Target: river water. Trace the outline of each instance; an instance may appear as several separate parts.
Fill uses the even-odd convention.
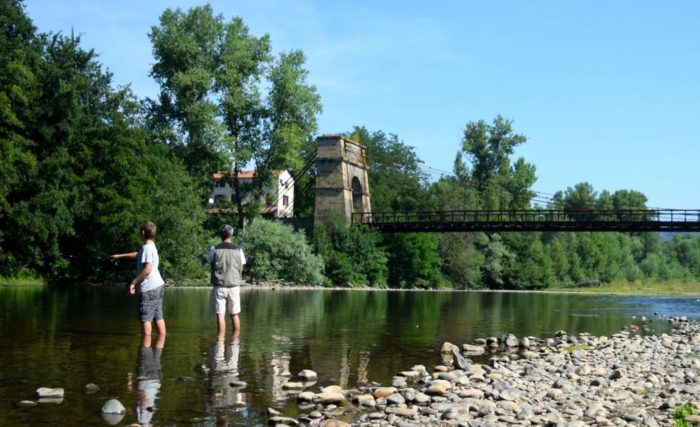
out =
[[[4,286],[0,288],[0,425],[127,425],[140,422],[144,425],[266,425],[265,408],[272,407],[293,418],[299,412],[293,396],[287,395],[282,386],[305,368],[318,372],[318,386],[337,384],[346,389],[367,381],[388,384],[392,376],[419,363],[430,367],[441,362],[439,350],[445,340],[456,344],[471,343],[473,339],[510,333],[520,336],[551,337],[559,329],[572,334],[583,332],[607,336],[647,315],[652,334],[669,330],[663,316],[685,315],[700,319],[700,299],[692,298],[631,297],[565,294],[480,292],[434,292],[243,289],[242,294],[241,334],[238,343],[228,337],[222,342],[217,340],[214,316],[208,312],[209,289],[167,289],[164,306],[168,333],[164,340],[141,341],[136,299],[120,289],[21,287]],[[40,387],[62,387],[65,391],[64,399],[26,408],[17,407],[19,400],[37,400],[34,392]],[[114,397],[126,406],[125,416],[105,420],[99,411],[103,404]],[[90,382],[100,389],[91,393],[84,388]],[[242,387],[230,387],[240,381],[247,383]]]

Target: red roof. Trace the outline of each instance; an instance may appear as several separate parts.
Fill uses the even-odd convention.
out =
[[[241,179],[253,179],[256,175],[256,171],[240,171],[237,176]],[[212,174],[213,179],[218,180],[222,179],[226,174],[229,178],[233,178],[233,171],[224,172],[218,171]],[[279,175],[284,171],[280,170],[274,170],[272,174]]]

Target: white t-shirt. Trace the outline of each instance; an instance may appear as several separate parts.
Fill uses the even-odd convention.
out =
[[[164,281],[161,276],[158,268],[159,266],[159,258],[157,249],[154,243],[150,242],[151,243],[144,244],[137,255],[137,275],[143,270],[145,263],[151,263],[152,267],[151,271],[147,277],[143,281],[139,287],[139,292],[145,292],[164,285]]]

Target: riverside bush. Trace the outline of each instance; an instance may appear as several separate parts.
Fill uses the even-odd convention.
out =
[[[281,280],[297,284],[314,285],[323,283],[324,279],[323,275],[324,263],[321,257],[313,253],[302,232],[296,232],[290,227],[278,222],[261,219],[256,219],[241,235],[241,245],[247,258],[246,271],[253,279],[272,281]]]

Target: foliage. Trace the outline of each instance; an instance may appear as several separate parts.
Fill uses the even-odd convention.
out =
[[[421,208],[425,193],[426,178],[420,169],[421,160],[417,157],[413,148],[404,144],[397,135],[393,134],[388,135],[381,131],[370,132],[365,127],[355,127],[352,132],[350,138],[364,145],[367,150],[369,172],[369,184],[372,196],[372,210],[378,212],[401,211],[417,210]]]
[[[256,280],[271,281],[281,280],[304,285],[316,285],[323,283],[323,273],[324,263],[321,257],[312,253],[311,248],[302,232],[296,232],[290,227],[278,222],[261,219],[256,219],[240,236],[240,244],[246,255],[246,273]]]
[[[325,260],[325,276],[329,279],[329,284],[356,286],[386,287],[387,283],[387,256],[385,251],[380,245],[381,237],[376,231],[363,227],[347,227],[341,220],[335,220],[328,230],[321,224],[315,225],[313,239],[316,252]]]
[[[162,146],[151,143],[140,121],[139,105],[127,89],[112,89],[110,74],[103,71],[93,51],[81,49],[79,37],[47,34],[33,35],[26,21],[21,32],[24,42],[16,45],[34,53],[16,55],[26,73],[18,74],[31,90],[32,102],[19,102],[17,97],[11,99],[15,137],[5,131],[1,140],[12,148],[9,152],[19,153],[9,160],[7,180],[15,182],[2,198],[8,202],[1,214],[2,248],[0,272],[9,276],[35,272],[53,280],[107,279],[112,271],[105,258],[110,253],[135,250],[140,244],[136,230],[141,220],[152,219],[159,227],[158,241],[165,276],[202,274],[196,254],[201,250],[203,212],[190,178],[177,160]],[[20,94],[17,86],[9,92]]]
[[[186,11],[168,9],[160,16],[160,25],[152,27],[150,35],[156,60],[151,73],[162,87],[159,101],[151,101],[151,121],[186,163],[191,174],[199,179],[203,189],[209,184],[209,174],[216,170],[231,170],[237,212],[253,212],[247,216],[257,216],[259,211],[248,205],[247,200],[256,200],[274,177],[273,171],[277,169],[297,169],[303,164],[299,149],[316,129],[316,116],[321,110],[320,98],[314,86],[307,83],[308,72],[304,68],[305,56],[298,50],[282,53],[276,58],[271,55],[270,35],[252,36],[241,18],[237,17],[226,23],[221,15],[215,15],[210,5],[204,5]],[[237,175],[254,163],[257,172],[252,185],[243,185]],[[239,215],[238,227],[243,228],[244,215]]]
[[[438,255],[438,240],[437,235],[428,233],[415,233],[411,234],[385,234],[383,240],[388,255],[389,267],[389,286],[393,288],[405,288],[409,287],[432,288],[446,287],[446,282],[441,271],[441,261]]]
[[[694,405],[688,403],[688,404],[681,405],[675,408],[672,413],[672,418],[675,426],[680,427],[685,427],[691,425],[686,421],[686,417],[690,415],[696,415],[698,412]]]

